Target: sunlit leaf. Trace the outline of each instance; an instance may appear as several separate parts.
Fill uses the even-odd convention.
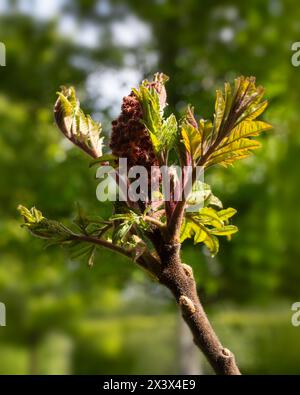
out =
[[[224,100],[222,92],[219,90],[216,91],[215,110],[213,128],[213,134],[212,139],[213,139],[218,135],[221,125],[222,124],[225,110],[225,100]]]
[[[177,141],[178,137],[177,132],[177,122],[176,118],[174,114],[171,114],[167,119],[163,121],[160,143],[161,147],[166,146],[164,147],[168,147],[169,150],[172,149]]]
[[[195,244],[203,242],[209,249],[212,255],[215,255],[218,251],[220,245],[216,236],[226,236],[230,240],[230,236],[238,231],[237,227],[232,225],[228,225],[228,219],[236,213],[236,210],[230,208],[218,211],[211,207],[205,207],[200,209],[198,213],[186,213],[181,229],[181,242],[189,238],[193,240]]]
[[[148,130],[152,143],[154,151],[158,158],[163,151],[165,153],[173,148],[178,139],[176,115],[172,114],[166,119],[164,119],[163,109],[165,108],[165,99],[166,101],[164,84],[168,79],[168,77],[162,74],[156,74],[153,82],[146,81],[145,79],[139,89],[133,89],[133,92],[140,102],[143,109],[143,117],[142,122]]]
[[[237,160],[244,158],[250,155],[252,151],[261,145],[252,138],[263,132],[272,129],[270,124],[256,119],[264,112],[268,104],[266,100],[262,101],[264,94],[264,88],[260,86],[256,86],[254,77],[241,77],[235,79],[233,87],[228,83],[225,83],[224,92],[217,90],[216,94],[214,120],[213,124],[203,120],[199,121],[198,129],[202,137],[201,146],[201,154],[197,163],[202,166],[207,167],[217,164],[224,166],[230,165]],[[187,151],[191,145],[185,144]]]
[[[186,149],[193,159],[196,160],[201,154],[201,135],[198,130],[188,123],[183,123],[181,129],[181,133],[184,145]]]
[[[223,226],[223,227],[219,229],[212,229],[211,228],[210,233],[217,236],[226,236],[231,235],[237,232],[238,230],[238,228],[236,226],[232,225]]]
[[[216,164],[220,164],[226,167],[226,166],[231,164],[235,161],[239,159],[245,158],[251,154],[251,150],[259,148],[262,145],[258,141],[252,140],[245,138],[240,139],[236,140],[231,143],[227,144],[214,152],[210,157],[210,160],[208,161],[206,166],[211,166]]]
[[[207,228],[199,222],[195,221],[193,217],[186,217],[183,222],[181,230],[181,242],[189,238],[193,239],[195,244],[203,242],[209,249],[212,255],[215,255],[218,251],[219,246],[218,239],[210,232],[208,228]]]
[[[227,220],[236,214],[237,212],[238,211],[233,208],[228,208],[223,210],[217,211],[217,214],[220,220],[225,221]]]
[[[54,107],[54,114],[57,125],[62,132],[68,139],[91,156],[97,158],[102,155],[103,142],[102,131],[102,127],[100,123],[93,120],[90,115],[86,115],[81,109],[79,100],[77,99],[75,89],[72,87],[69,88],[63,87],[61,92],[58,92],[58,98]]]

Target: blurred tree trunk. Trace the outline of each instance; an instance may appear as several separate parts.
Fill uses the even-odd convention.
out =
[[[199,350],[195,346],[191,332],[187,325],[180,314],[178,321],[178,327],[179,337],[178,335],[179,343],[179,354],[180,374],[187,375],[202,375],[203,373],[200,360]]]
[[[31,375],[36,375],[38,371],[38,345],[37,343],[33,343],[29,345],[29,353],[28,370],[28,374]]]

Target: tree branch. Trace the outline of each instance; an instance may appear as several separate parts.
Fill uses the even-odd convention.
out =
[[[127,257],[131,259],[133,258],[132,251],[133,250],[127,250],[106,240],[101,239],[89,236],[81,235],[73,235],[71,239],[86,242],[107,248],[111,250]]]
[[[183,178],[183,186],[181,192],[181,200],[177,202],[176,206],[172,215],[169,223],[168,230],[170,236],[169,241],[171,243],[180,243],[180,236],[181,226],[184,215],[185,208],[187,200],[196,180],[196,171],[193,167],[191,175],[187,174],[187,179]],[[189,182],[191,176],[191,184]],[[188,186],[188,189],[185,187]]]
[[[226,348],[224,348],[214,331],[207,317],[197,294],[196,285],[191,267],[181,262],[180,255],[180,244],[166,244],[158,239],[155,246],[159,255],[158,259],[147,251],[135,261],[141,266],[157,278],[159,282],[167,287],[173,294],[178,304],[184,319],[193,334],[195,344],[199,347],[206,357],[217,374],[222,375],[239,375],[240,372],[235,362],[234,355]],[[119,253],[133,260],[134,260],[133,250],[127,250],[108,241],[84,235],[74,235],[73,239],[98,245]]]
[[[235,362],[235,358],[231,351],[226,348],[224,348],[214,331],[204,311],[197,294],[196,285],[191,267],[180,262],[180,245],[166,245],[161,252],[162,265],[163,269],[159,278],[160,282],[170,289],[178,304],[184,319],[193,334],[195,344],[199,347],[206,357],[217,374],[222,375],[240,375],[240,372]]]
[[[180,231],[184,213],[186,203],[186,199],[182,199],[184,200],[179,201],[176,206],[171,218],[168,228],[169,235],[169,242],[172,243],[179,243],[180,239]]]
[[[167,228],[165,224],[157,219],[147,215],[143,217],[144,221],[150,223],[154,225],[158,228],[164,233],[166,232]]]
[[[118,253],[128,258],[142,267],[156,278],[158,278],[161,268],[159,260],[154,257],[149,251],[145,251],[142,255],[135,259],[134,250],[127,250],[120,246],[114,244],[105,240],[83,235],[74,235],[71,239],[89,243],[94,244],[98,246],[101,246],[110,250]]]

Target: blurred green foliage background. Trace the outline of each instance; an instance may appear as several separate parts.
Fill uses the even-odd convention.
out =
[[[196,372],[211,372],[201,355],[183,347],[185,333],[173,302],[168,293],[125,259],[103,250],[98,252],[95,266],[91,269],[80,262],[72,261],[62,250],[55,248],[43,249],[43,244],[22,230],[16,208],[19,203],[40,208],[47,217],[67,222],[74,214],[76,201],[92,212],[107,216],[111,206],[97,202],[95,171],[88,168],[89,159],[66,142],[54,126],[52,108],[58,88],[63,84],[74,84],[82,100],[83,108],[103,123],[106,136],[110,134],[110,122],[119,112],[122,97],[142,79],[159,70],[171,76],[167,86],[169,107],[179,114],[186,104],[192,103],[198,116],[212,116],[215,89],[239,75],[255,75],[259,84],[265,85],[270,104],[265,118],[275,129],[262,138],[263,148],[250,158],[236,164],[232,169],[211,169],[206,178],[225,205],[239,209],[234,221],[241,230],[230,243],[224,242],[217,257],[213,259],[201,247],[186,243],[183,249],[184,260],[193,266],[199,285],[199,292],[220,338],[236,353],[242,372],[264,374],[287,373],[300,375],[300,328],[291,326],[291,304],[300,299],[300,227],[299,194],[300,136],[299,129],[300,69],[291,65],[291,43],[300,40],[300,9],[296,0],[251,0],[247,1],[171,0],[56,0],[48,1],[28,0],[0,1],[0,41],[6,45],[6,66],[0,68],[0,301],[6,304],[8,326],[0,328],[0,374],[54,373],[127,374],[175,374],[189,371],[189,358]]]

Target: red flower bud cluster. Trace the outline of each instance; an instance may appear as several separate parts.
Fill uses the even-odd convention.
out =
[[[148,131],[141,121],[143,116],[142,106],[135,95],[132,92],[130,95],[123,98],[123,103],[121,109],[121,113],[117,119],[112,122],[112,132],[110,146],[114,155],[121,158],[127,158],[128,162],[128,167],[139,165],[146,167],[150,172],[151,166],[159,165],[154,153],[151,140]]]

